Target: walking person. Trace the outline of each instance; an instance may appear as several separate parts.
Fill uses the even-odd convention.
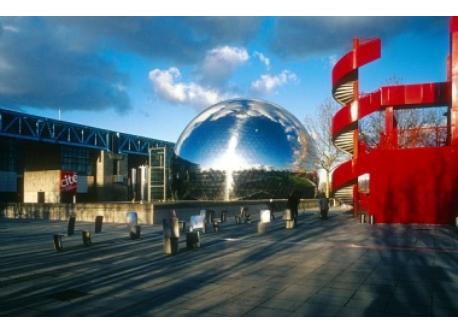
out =
[[[300,193],[297,191],[291,191],[287,202],[287,208],[290,210],[292,219],[296,221],[298,216],[298,209],[300,201]]]

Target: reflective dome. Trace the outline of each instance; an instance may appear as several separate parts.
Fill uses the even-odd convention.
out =
[[[304,176],[313,151],[308,134],[300,122],[291,114],[281,107],[262,101],[247,99],[235,99],[221,102],[206,109],[193,119],[185,129],[176,144],[172,161],[172,193],[176,199],[232,200],[237,199],[285,198],[294,190],[302,192],[302,196],[313,196],[315,186]]]

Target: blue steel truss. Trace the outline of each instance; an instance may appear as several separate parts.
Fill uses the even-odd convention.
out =
[[[148,156],[148,149],[154,147],[173,147],[174,143],[102,129],[53,119],[8,110],[0,109],[0,136],[9,137],[24,140],[29,140],[89,148],[107,151],[122,154],[132,154]]]

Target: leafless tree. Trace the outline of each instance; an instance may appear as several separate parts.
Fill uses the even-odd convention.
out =
[[[398,144],[400,148],[417,147],[440,146],[445,143],[446,137],[446,119],[443,114],[446,111],[441,108],[437,107],[431,108],[401,109],[395,110],[395,117],[397,122],[398,140]],[[381,134],[385,132],[385,116],[382,110],[362,119],[359,124],[360,132],[360,136],[365,142],[369,148],[376,147],[380,141]]]
[[[442,108],[435,107],[431,108],[395,109],[396,126],[398,131],[398,145],[405,148],[412,147],[438,146],[443,144],[446,138],[445,119],[443,115],[444,111]],[[359,121],[360,138],[363,139],[369,148],[376,147],[380,141],[381,134],[385,132],[385,115],[383,111],[379,111],[372,114]],[[386,80],[385,85],[397,85],[403,82],[398,76],[392,76]]]
[[[309,117],[305,119],[305,124],[307,129],[314,140],[316,152],[315,165],[317,169],[322,169],[325,174],[325,178],[323,182],[323,190],[328,198],[330,194],[330,176],[335,167],[350,157],[350,155],[336,148],[333,143],[331,129],[331,122],[335,113],[340,107],[333,99],[329,98],[321,103],[318,108],[317,116],[313,118]]]

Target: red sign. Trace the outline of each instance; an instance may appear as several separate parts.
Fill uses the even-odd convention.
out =
[[[61,173],[60,184],[60,191],[63,192],[76,192],[77,188],[78,177],[76,172],[72,171],[63,171],[62,169]]]

